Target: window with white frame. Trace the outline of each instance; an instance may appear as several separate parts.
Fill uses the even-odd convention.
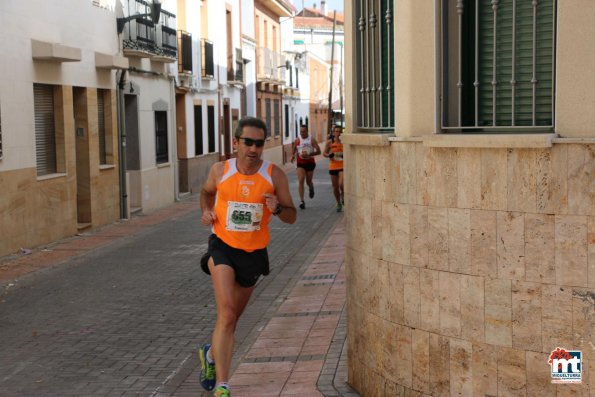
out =
[[[552,129],[554,120],[553,104],[554,98],[555,16],[555,0],[442,0],[442,126],[444,130],[466,131],[537,130]]]
[[[167,111],[154,111],[155,123],[155,129],[156,151],[156,163],[159,164],[166,163],[169,161],[168,148],[167,125]]]
[[[358,130],[381,130],[386,129],[391,131],[394,126],[394,49],[393,0],[363,0],[354,2],[354,26],[356,26],[355,65],[357,82],[356,89],[356,109]]]

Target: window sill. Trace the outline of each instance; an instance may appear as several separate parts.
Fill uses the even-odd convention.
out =
[[[105,170],[114,169],[115,167],[115,165],[111,164],[100,164],[99,168],[101,172],[102,171]]]
[[[572,138],[556,137],[551,141],[555,144],[595,144],[595,138]]]
[[[156,168],[166,168],[170,167],[170,163],[168,162],[164,163],[161,163],[157,164]]]
[[[423,137],[423,145],[427,147],[450,148],[547,148],[552,147],[553,141],[558,135],[554,133],[528,134],[452,134],[436,134]]]
[[[37,177],[37,181],[43,181],[47,180],[56,179],[64,177],[68,176],[67,175],[66,173],[55,173],[51,174],[40,176]]]
[[[341,135],[341,140],[343,144],[347,144],[357,146],[386,146],[390,145],[390,138],[394,137],[393,133],[389,134],[376,134],[364,133],[366,134],[358,133],[347,133]]]

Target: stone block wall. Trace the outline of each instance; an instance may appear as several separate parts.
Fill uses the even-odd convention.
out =
[[[557,143],[548,148],[437,148],[424,146],[423,141],[411,139],[382,146],[346,145],[346,225],[347,235],[349,382],[364,396],[591,396],[595,391],[595,352],[593,333],[595,326],[595,144]],[[552,384],[548,359],[550,352],[558,346],[583,352],[583,380],[581,384]]]
[[[94,143],[87,148],[88,152],[84,156],[77,152],[75,140],[75,123],[73,115],[74,102],[72,86],[56,86],[56,95],[55,114],[57,130],[58,174],[38,178],[36,167],[30,167],[0,172],[0,185],[2,189],[0,196],[0,257],[17,251],[21,248],[31,248],[54,241],[77,233],[77,187],[77,161],[84,161],[91,169],[91,177],[83,188],[90,189],[89,215],[92,227],[98,227],[119,219],[119,202],[117,134],[116,102],[115,91],[111,90],[107,95],[106,108],[110,116],[106,126],[111,138],[108,142],[112,165],[100,167],[98,155],[97,121],[86,124]],[[85,95],[94,100],[89,113],[96,118],[96,89],[85,89]],[[22,131],[33,136],[35,131]]]

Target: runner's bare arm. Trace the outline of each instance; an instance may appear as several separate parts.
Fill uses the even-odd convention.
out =
[[[292,144],[292,153],[291,162],[293,163],[295,159],[297,147],[298,141],[298,139],[296,139]]]
[[[277,208],[277,204],[280,206],[281,210],[277,215],[282,222],[292,224],[295,222],[297,214],[289,189],[288,179],[286,175],[278,166],[274,165],[273,167],[272,174],[273,185],[275,189],[275,195],[265,195],[266,199],[266,204],[273,213]]]
[[[329,157],[331,147],[330,140],[331,139],[327,139],[326,143],[325,144],[325,148],[323,154],[324,157]]]
[[[216,217],[214,210],[217,182],[220,178],[223,171],[224,163],[222,162],[217,162],[211,168],[207,180],[202,186],[200,196],[200,202],[202,214],[201,219],[201,223],[205,225],[210,225],[215,221]]]

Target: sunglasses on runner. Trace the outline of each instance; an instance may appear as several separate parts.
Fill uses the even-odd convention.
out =
[[[243,140],[244,144],[249,147],[256,145],[256,147],[263,147],[265,142],[265,140],[264,139],[260,139],[244,138],[241,137],[237,139]]]

